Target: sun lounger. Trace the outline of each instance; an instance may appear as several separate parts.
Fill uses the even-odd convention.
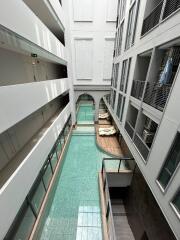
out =
[[[108,131],[116,129],[113,127],[115,126],[110,126],[112,127],[100,128],[99,127],[99,132],[104,131]]]
[[[107,131],[99,131],[99,135],[102,136],[110,136],[115,134],[116,132],[116,130],[114,129]]]
[[[105,119],[109,117],[109,113],[106,112],[106,113],[99,114],[99,119]]]

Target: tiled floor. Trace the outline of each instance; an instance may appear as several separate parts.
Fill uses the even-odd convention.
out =
[[[123,153],[116,136],[115,135],[111,136],[99,136],[99,132],[98,131],[99,127],[106,128],[107,128],[111,125],[96,125],[96,134],[97,142],[101,148],[105,150],[107,152],[114,155],[119,157],[120,155],[122,158],[123,154]]]

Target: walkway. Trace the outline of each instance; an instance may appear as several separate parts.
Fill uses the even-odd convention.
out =
[[[114,224],[116,235],[116,239],[119,240],[135,240],[134,236],[133,235],[132,231],[129,225],[125,209],[123,202],[121,199],[117,199],[119,200],[111,200],[112,206],[112,210],[113,214]]]
[[[109,125],[96,125],[96,137],[98,145],[105,151],[108,153],[109,153],[118,157],[123,156],[123,153],[118,141],[116,135],[110,136],[99,136],[99,130],[98,132],[99,127],[103,127],[105,128],[111,126]]]

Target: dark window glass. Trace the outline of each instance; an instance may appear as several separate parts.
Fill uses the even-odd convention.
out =
[[[120,114],[121,107],[122,99],[122,95],[120,93],[118,99],[117,111],[117,115],[119,118]]]
[[[32,195],[30,192],[30,196],[29,198],[33,207],[36,212],[37,215],[39,211],[44,198],[46,192],[43,184],[41,180],[40,180],[36,183],[34,184],[36,185],[34,191],[33,189]]]
[[[13,224],[10,229],[5,238],[5,240],[11,239],[12,240],[28,240],[30,236],[32,229],[36,219],[30,207],[27,203],[27,201],[25,201],[22,206]]]
[[[55,169],[57,162],[58,159],[57,156],[55,149],[54,148],[54,152],[50,155],[50,159],[53,170]]]
[[[172,202],[174,206],[180,215],[180,189],[175,196]]]
[[[52,177],[52,172],[51,167],[49,161],[47,161],[43,168],[43,172],[44,172],[43,176],[43,180],[46,188],[47,189],[50,183],[50,181]]]
[[[158,178],[158,180],[163,188],[165,188],[169,182],[180,161],[180,133],[178,133],[176,137],[172,147],[170,151],[163,167]]]

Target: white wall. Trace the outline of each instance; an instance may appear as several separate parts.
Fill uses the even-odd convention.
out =
[[[69,26],[70,30],[66,38],[70,38],[70,41],[68,47],[72,58],[72,62],[68,63],[71,65],[69,71],[73,78],[74,85],[109,85],[112,68],[113,43],[115,34],[115,27],[117,4],[117,0],[112,1],[108,0],[64,0],[63,3],[63,7],[69,19]]]
[[[69,89],[68,79],[66,77],[65,79],[61,79],[30,83],[14,85],[1,87],[0,88],[0,132],[1,133],[15,124],[41,107],[55,98]]]
[[[26,157],[9,179],[0,190],[0,232],[0,239],[3,239],[14,219],[25,198],[28,193],[40,170],[50,151],[58,136],[70,114],[70,105],[68,104],[64,110],[60,114],[55,121],[47,130],[32,150]]]
[[[0,15],[0,24],[5,27],[31,42],[37,45],[47,51],[55,55],[64,60],[66,60],[66,55],[65,48],[61,43],[50,31],[36,16],[27,6],[22,0],[16,1],[6,0],[2,0],[1,2]]]

